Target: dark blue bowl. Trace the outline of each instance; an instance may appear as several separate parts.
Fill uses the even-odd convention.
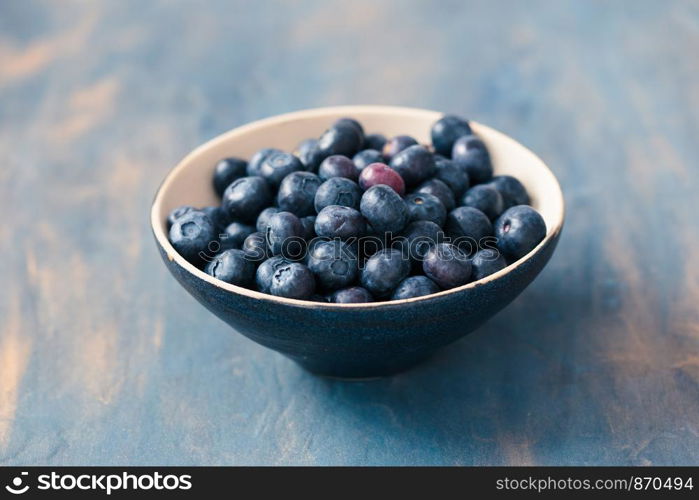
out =
[[[532,198],[532,204],[544,217],[548,230],[545,239],[525,257],[501,271],[482,280],[426,297],[396,301],[365,304],[329,304],[281,298],[259,293],[215,280],[180,257],[168,242],[165,219],[170,210],[179,205],[205,206],[217,203],[210,176],[217,161],[226,156],[250,156],[254,151],[267,146],[290,150],[304,138],[317,136],[338,117],[351,116],[361,121],[368,132],[383,132],[386,136],[408,134],[428,143],[430,126],[441,114],[432,111],[378,106],[349,106],[297,112],[259,121],[233,130],[196,149],[169,174],[158,191],[151,212],[152,227],[163,261],[180,284],[210,311],[249,338],[287,356],[314,373],[337,377],[362,378],[388,375],[408,368],[475,329],[507,305],[532,282],[551,257],[561,233],[564,217],[564,204],[559,185],[550,170],[531,152],[511,139],[487,127],[474,123],[473,128],[489,147],[496,172],[514,175],[524,183]]]

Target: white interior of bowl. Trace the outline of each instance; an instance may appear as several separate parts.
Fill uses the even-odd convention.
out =
[[[501,276],[522,263],[561,230],[564,217],[564,202],[560,187],[554,175],[536,155],[520,144],[503,134],[486,126],[471,121],[473,130],[487,145],[491,155],[496,175],[509,174],[520,180],[529,192],[532,206],[540,212],[547,225],[547,237],[530,254],[507,268],[476,282],[428,296],[396,301],[361,304],[329,304],[282,298],[260,293],[216,280],[183,259],[169,243],[166,230],[166,217],[171,210],[182,205],[200,207],[220,204],[212,186],[212,176],[215,164],[221,159],[230,156],[249,158],[257,151],[265,147],[274,147],[291,152],[299,142],[310,137],[317,137],[337,119],[343,117],[352,117],[360,121],[367,133],[381,133],[388,137],[401,134],[413,136],[421,143],[430,144],[430,126],[443,114],[433,111],[409,108],[380,106],[342,106],[295,112],[257,121],[232,130],[200,146],[184,158],[167,176],[156,195],[151,214],[152,226],[156,237],[170,258],[197,276],[221,288],[262,299],[285,302],[316,307],[373,307],[427,299],[435,296],[454,292]]]

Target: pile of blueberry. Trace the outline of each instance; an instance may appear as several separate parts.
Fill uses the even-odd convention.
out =
[[[356,303],[417,297],[456,287],[492,274],[527,254],[546,236],[546,226],[540,214],[528,205],[530,199],[523,185],[512,176],[494,176],[490,156],[484,142],[475,135],[466,120],[448,114],[431,126],[432,147],[420,145],[413,137],[402,135],[387,139],[381,134],[365,134],[362,125],[352,118],[341,118],[317,139],[305,139],[292,154],[271,147],[259,151],[248,161],[237,158],[224,158],[215,167],[212,185],[222,200],[221,205],[197,209],[190,206],[178,207],[168,217],[169,239],[175,249],[190,262],[219,280],[278,296],[336,303]]]

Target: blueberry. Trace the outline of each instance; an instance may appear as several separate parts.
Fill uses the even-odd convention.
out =
[[[276,148],[264,148],[255,153],[252,157],[248,163],[247,167],[246,172],[248,176],[259,176],[261,167],[266,158],[271,155],[275,153],[281,153],[282,151]]]
[[[347,124],[340,124],[329,128],[320,138],[318,144],[318,153],[323,159],[333,155],[342,155],[351,157],[360,150],[363,137],[354,126]]]
[[[433,176],[436,171],[436,166],[433,154],[424,147],[419,145],[413,145],[401,151],[392,157],[390,161],[390,167],[398,172],[405,182],[406,186],[413,186]]]
[[[483,212],[492,220],[498,217],[504,211],[504,203],[501,195],[495,188],[490,185],[482,184],[469,189],[463,197],[461,201],[461,205],[475,208]]]
[[[318,214],[315,221],[315,231],[318,236],[322,237],[346,239],[353,237],[359,237],[366,233],[366,223],[360,212],[355,209],[348,207],[336,205],[329,205],[321,210]]]
[[[298,158],[291,154],[283,152],[278,152],[267,156],[260,167],[260,175],[269,183],[271,187],[275,188],[279,186],[284,178],[293,172],[304,171],[304,166]]]
[[[222,208],[230,220],[237,220],[245,222],[252,221],[256,218],[262,209],[270,205],[272,200],[272,196],[266,181],[260,177],[251,176],[238,179],[228,186],[223,196],[222,204]]]
[[[371,149],[366,149],[359,152],[354,156],[352,160],[357,170],[361,172],[364,168],[373,163],[383,163],[383,155],[378,151]]]
[[[185,206],[181,206],[174,209],[168,214],[167,221],[167,229],[169,230],[176,220],[185,215],[191,212],[195,212],[199,211],[194,207],[187,205]]]
[[[321,151],[319,142],[316,142],[315,146],[313,146],[308,150],[304,156],[303,162],[306,170],[312,172],[317,173],[319,167],[322,162],[327,156],[326,152]]]
[[[371,187],[363,194],[360,204],[360,209],[361,213],[371,225],[373,231],[380,234],[388,232],[397,233],[401,231],[407,223],[409,214],[406,204],[396,191],[386,185],[379,184]]]
[[[238,222],[232,222],[227,226],[219,236],[221,250],[238,249],[242,247],[243,243],[248,236],[255,232],[255,227]]]
[[[447,231],[451,237],[456,239],[454,243],[462,250],[470,253],[477,250],[478,245],[482,243],[481,240],[493,234],[493,228],[491,223],[487,216],[479,210],[471,207],[458,207],[449,213],[446,224]]]
[[[396,154],[411,146],[417,145],[418,143],[414,138],[404,135],[399,135],[388,140],[384,145],[381,151],[386,161],[390,161]]]
[[[272,216],[280,211],[280,209],[276,207],[267,207],[259,213],[256,222],[256,231],[265,234],[269,223],[269,220]]]
[[[220,207],[216,206],[210,206],[201,208],[201,212],[207,215],[214,225],[217,232],[222,232],[230,222],[224,211]]]
[[[519,180],[509,175],[495,176],[488,184],[492,186],[501,194],[506,209],[516,205],[528,205],[530,201],[528,194],[526,190]]]
[[[498,219],[495,224],[495,236],[497,240],[497,247],[508,259],[516,260],[526,255],[542,241],[546,234],[546,225],[540,214],[532,208],[526,205],[517,205],[506,210]]]
[[[430,194],[437,197],[445,207],[447,211],[451,211],[456,206],[454,194],[448,186],[443,181],[433,178],[424,182],[414,190],[416,194]]]
[[[280,256],[274,256],[261,263],[256,272],[255,280],[258,291],[269,294],[273,275],[276,269],[291,262]]]
[[[471,261],[472,269],[472,278],[474,281],[479,280],[496,272],[507,267],[507,262],[497,249],[486,248],[478,251],[473,257]]]
[[[255,271],[255,267],[242,250],[234,249],[230,249],[222,252],[215,256],[205,267],[205,272],[217,279],[237,286],[248,287],[251,285]]]
[[[409,213],[409,220],[414,221],[425,220],[433,222],[439,226],[443,226],[446,220],[447,214],[446,209],[440,199],[433,195],[428,193],[414,193],[406,196],[405,200]]]
[[[318,140],[314,138],[310,138],[301,142],[294,151],[294,155],[297,156],[307,171],[315,171],[319,165],[314,164],[315,157],[314,156],[317,149]]]
[[[310,172],[293,172],[286,176],[281,182],[277,196],[277,204],[282,211],[287,211],[293,213],[299,217],[311,215],[314,213],[314,202],[317,191],[322,182],[320,178],[315,174]]]
[[[398,172],[387,165],[379,162],[380,163],[372,163],[362,170],[359,177],[359,185],[364,190],[376,185],[382,184],[391,187],[397,193],[402,196],[405,191],[405,182]]]
[[[297,216],[289,212],[278,212],[270,217],[265,235],[269,249],[273,255],[282,255],[289,259],[297,259],[302,257],[304,252],[305,246],[303,239],[304,231],[302,224]]]
[[[215,166],[213,178],[213,183],[215,191],[220,197],[228,186],[228,185],[238,178],[246,176],[247,162],[239,158],[231,157],[220,160]]]
[[[356,253],[358,254],[360,262],[363,262],[378,252],[390,246],[392,242],[388,241],[383,237],[376,235],[369,235],[358,239],[356,243]]]
[[[455,141],[462,136],[473,134],[468,121],[453,115],[446,115],[432,125],[431,132],[432,143],[436,152],[444,156],[449,156],[452,152],[452,148]]]
[[[326,242],[331,240],[325,237],[315,236],[309,240],[306,245],[307,250],[305,255],[302,261],[305,265],[308,265],[309,258],[313,251],[316,245]]]
[[[459,167],[457,164],[450,160],[440,158],[435,161],[436,167],[436,171],[435,178],[440,180],[446,184],[457,198],[461,196],[469,187],[469,178],[465,170]]]
[[[426,275],[436,283],[443,289],[448,289],[460,286],[469,282],[471,277],[471,263],[465,254],[454,245],[450,243],[441,243],[431,247],[426,254],[423,263],[423,269]]]
[[[309,253],[308,260],[308,267],[313,272],[320,287],[326,290],[334,290],[345,287],[354,282],[357,277],[358,271],[358,262],[357,255],[353,252],[349,246],[337,240],[322,241],[315,245]]]
[[[202,264],[206,258],[212,251],[210,247],[211,244],[217,244],[217,234],[214,225],[209,218],[204,213],[197,211],[190,211],[175,220],[169,231],[169,239],[176,251],[191,263],[198,266]]]
[[[339,177],[334,177],[324,182],[318,189],[315,195],[315,199],[314,204],[316,212],[320,212],[324,208],[330,205],[339,205],[359,209],[362,192],[358,184],[350,179]]]
[[[488,151],[486,145],[478,136],[471,134],[460,136],[453,144],[451,151],[451,157],[453,161],[459,157],[466,156],[475,150],[480,150],[486,152]]]
[[[270,290],[272,295],[303,300],[308,299],[315,294],[315,281],[312,273],[305,265],[294,262],[292,263],[286,263],[276,267],[272,276]]]
[[[341,177],[356,180],[358,176],[358,172],[354,162],[345,156],[339,155],[333,155],[326,158],[320,165],[318,172],[319,177],[323,180],[326,180],[335,177]]]
[[[242,245],[242,249],[245,253],[247,257],[252,263],[257,264],[262,262],[272,256],[268,250],[266,239],[264,233],[258,232],[254,232],[245,239]]]
[[[492,178],[493,172],[492,164],[488,150],[482,140],[473,135],[460,137],[454,144],[452,154],[452,160],[462,169],[467,173],[472,184],[477,184],[487,182]]]
[[[362,286],[371,292],[374,296],[383,297],[390,295],[391,293],[401,281],[407,277],[410,271],[410,262],[400,251],[393,249],[385,249],[378,252],[368,259],[361,273],[361,282]]]
[[[436,244],[444,240],[444,234],[442,229],[436,223],[429,221],[416,221],[409,224],[403,233],[407,247],[408,254],[413,262],[421,262],[429,249]]]
[[[391,300],[397,300],[406,299],[434,294],[440,291],[439,286],[429,278],[425,276],[411,276],[401,281],[391,297]]]
[[[319,294],[314,294],[307,300],[315,302],[327,303],[330,302],[330,298],[327,296]]]
[[[332,126],[337,127],[348,126],[353,128],[361,138],[361,142],[360,146],[363,145],[365,135],[364,130],[361,124],[356,120],[352,118],[345,117],[337,120]]]
[[[373,298],[370,292],[364,288],[359,286],[354,286],[335,291],[330,297],[330,301],[334,303],[364,303],[373,302]]]
[[[307,216],[300,219],[303,230],[303,237],[306,241],[310,241],[316,236],[314,227],[315,225],[316,216]]]
[[[368,150],[375,150],[381,152],[383,148],[386,143],[386,138],[384,135],[375,133],[376,134],[369,134],[365,136],[364,148]]]

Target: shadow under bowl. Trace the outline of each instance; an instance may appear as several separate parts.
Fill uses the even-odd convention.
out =
[[[472,122],[473,131],[488,145],[496,175],[508,174],[517,177],[529,191],[532,206],[540,212],[547,225],[547,234],[542,242],[526,256],[501,271],[476,282],[428,296],[397,301],[362,304],[329,304],[276,297],[222,282],[204,273],[179,255],[168,241],[166,219],[171,210],[181,205],[208,206],[220,203],[210,182],[217,160],[229,156],[249,157],[262,147],[274,147],[290,151],[305,138],[318,136],[339,117],[354,117],[362,123],[367,133],[380,132],[388,137],[401,134],[413,135],[420,143],[429,143],[430,126],[442,115],[437,112],[410,108],[375,106],[344,106],[295,112],[257,121],[234,129],[204,144],[185,157],[167,176],[157,192],[151,211],[152,229],[163,261],[179,283],[206,308],[241,333],[258,343],[286,355],[314,373],[343,378],[365,378],[389,375],[406,369],[474,330],[506,306],[530,284],[550,259],[560,236],[564,220],[564,200],[556,177],[536,155],[512,139],[486,126]]]

